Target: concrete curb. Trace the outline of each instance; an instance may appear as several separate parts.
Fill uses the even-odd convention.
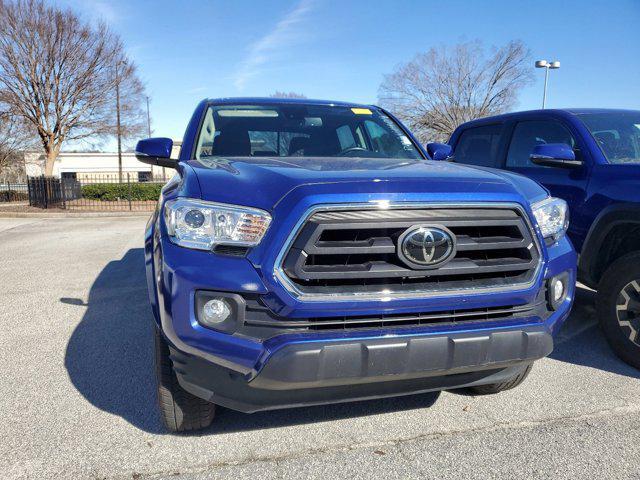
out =
[[[113,217],[150,217],[153,212],[148,211],[106,212],[34,212],[12,212],[0,211],[0,218],[90,218]]]

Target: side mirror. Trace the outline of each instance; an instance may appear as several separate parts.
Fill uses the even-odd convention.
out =
[[[558,143],[556,144],[544,144],[535,146],[533,152],[530,156],[530,160],[537,165],[561,168],[576,168],[582,166],[582,161],[576,159],[575,153],[569,145],[562,143]]]
[[[178,160],[170,158],[173,145],[173,141],[169,138],[157,137],[159,138],[150,138],[141,140],[137,143],[135,151],[136,158],[141,162],[148,164],[172,168],[176,168]]]
[[[453,150],[451,146],[447,144],[437,143],[428,143],[427,146],[427,152],[432,160],[439,161],[443,161],[449,159],[452,155]]]

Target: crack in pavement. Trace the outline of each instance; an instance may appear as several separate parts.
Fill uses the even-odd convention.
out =
[[[8,232],[12,232],[14,230],[22,227],[29,226],[39,223],[41,223],[45,220],[41,219],[37,219],[30,222],[28,222],[20,223],[11,227],[5,228],[0,227],[0,234],[4,234]]]

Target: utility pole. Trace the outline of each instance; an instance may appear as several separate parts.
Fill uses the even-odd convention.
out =
[[[121,137],[121,128],[120,105],[120,96],[119,81],[118,68],[121,62],[120,60],[116,62],[115,70],[116,90],[116,100],[117,140],[118,164],[119,183],[123,182],[122,160]]]
[[[150,112],[149,103],[149,95],[145,96],[146,100],[147,116],[147,122],[148,138],[152,137],[151,136]],[[166,172],[165,167],[162,167],[162,174],[163,180],[166,180]],[[151,171],[152,175],[152,181],[154,176],[153,166]]]
[[[150,139],[151,135],[150,114],[149,103],[149,96],[146,96],[147,117],[148,136]]]

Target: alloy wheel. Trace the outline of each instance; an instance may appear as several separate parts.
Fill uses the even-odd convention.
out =
[[[628,336],[629,340],[640,345],[640,279],[629,282],[626,286],[624,286],[618,296],[616,306],[616,313],[618,321],[623,330]]]

